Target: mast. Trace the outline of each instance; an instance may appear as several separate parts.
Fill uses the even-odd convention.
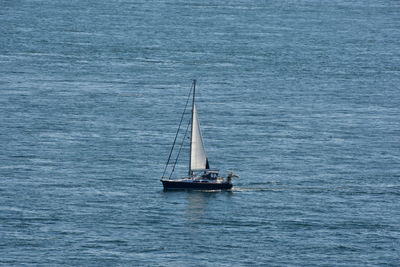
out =
[[[193,124],[194,112],[195,94],[196,85],[196,81],[194,78],[193,83],[193,94],[192,105],[191,122],[191,129],[190,142],[189,159],[189,165],[188,172],[189,178],[192,174],[191,167],[191,161],[192,147],[193,129]]]

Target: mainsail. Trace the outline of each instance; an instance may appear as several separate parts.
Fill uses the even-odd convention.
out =
[[[208,159],[207,158],[201,133],[197,110],[195,105],[193,105],[193,115],[192,126],[191,149],[191,160],[190,169],[193,170],[198,170],[209,169]]]

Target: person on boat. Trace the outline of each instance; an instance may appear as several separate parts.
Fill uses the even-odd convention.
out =
[[[217,179],[218,173],[209,171],[206,170],[201,177],[202,178],[206,179],[213,180]]]

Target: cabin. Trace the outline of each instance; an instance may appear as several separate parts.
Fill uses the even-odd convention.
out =
[[[205,170],[203,174],[201,176],[202,179],[207,179],[214,180],[218,178],[218,171],[214,170]]]

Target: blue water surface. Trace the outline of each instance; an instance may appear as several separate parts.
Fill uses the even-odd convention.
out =
[[[400,261],[400,2],[392,0],[296,0],[280,1],[108,0],[70,1],[54,0],[0,0],[0,265],[8,266],[397,266]],[[210,166],[237,172],[240,176],[231,192],[163,192],[160,180],[192,79],[198,80],[198,107]],[[177,165],[177,174],[186,174],[187,163],[183,161]]]

